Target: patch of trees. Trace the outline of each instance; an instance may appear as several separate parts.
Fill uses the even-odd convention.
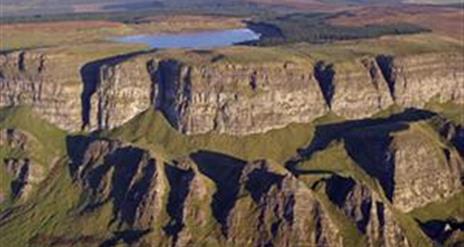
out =
[[[262,38],[254,43],[256,45],[265,46],[289,43],[305,42],[316,43],[323,43],[342,40],[348,40],[379,37],[385,35],[395,35],[419,33],[428,31],[430,30],[411,24],[403,23],[383,25],[368,25],[359,27],[337,26],[327,23],[327,20],[334,17],[333,15],[324,13],[309,13],[305,14],[299,13],[282,16],[258,18],[248,23],[248,27],[254,31],[262,34]]]

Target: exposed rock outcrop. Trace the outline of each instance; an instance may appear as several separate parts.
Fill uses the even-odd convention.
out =
[[[438,137],[425,126],[414,124],[403,127],[392,125],[378,126],[386,132],[361,129],[347,134],[346,141],[346,148],[355,161],[371,175],[377,178],[383,187],[387,197],[391,199],[395,207],[406,212],[434,201],[442,200],[450,197],[463,189],[461,181],[461,173],[464,162],[454,147],[447,147],[440,143]]]
[[[82,157],[82,160],[75,160],[71,166],[75,166],[74,173],[74,177],[80,182],[84,189],[88,194],[84,207],[85,210],[90,210],[108,201],[112,203],[113,209],[113,217],[112,221],[123,225],[127,225],[144,230],[151,229],[154,223],[160,214],[163,206],[163,197],[165,182],[161,180],[160,167],[147,151],[131,146],[125,146],[121,143],[116,141],[101,140],[97,140],[89,144]]]
[[[366,57],[328,64],[322,61],[315,62],[304,56],[287,60],[281,58],[274,61],[254,62],[231,62],[213,57],[208,53],[193,54],[201,57],[200,61],[186,61],[182,56],[190,56],[193,51],[171,56],[158,52],[143,54],[130,54],[101,60],[85,65],[81,68],[83,82],[69,82],[65,73],[73,68],[64,68],[59,55],[53,55],[38,51],[6,53],[0,56],[0,106],[30,105],[44,118],[66,130],[94,129],[109,129],[122,125],[143,111],[154,106],[161,110],[173,126],[184,134],[198,134],[212,132],[240,135],[265,132],[273,129],[285,127],[291,123],[308,123],[330,111],[348,119],[356,119],[368,117],[395,104],[404,108],[411,107],[422,108],[430,100],[464,104],[464,72],[461,65],[464,61],[464,55],[455,53],[434,53],[413,55]]]
[[[374,59],[365,58],[364,60],[347,63],[324,65],[322,61],[315,65],[315,73],[323,91],[326,96],[326,100],[332,111],[338,115],[348,119],[356,119],[368,117],[382,110],[386,109],[393,104],[393,101],[386,82],[383,77],[382,73]]]
[[[235,246],[251,245],[256,246],[291,246],[300,245],[323,246],[343,246],[343,238],[329,211],[317,198],[312,191],[291,174],[281,168],[264,161],[248,163],[218,154],[203,153],[192,157],[196,164],[187,159],[171,165],[167,164],[163,166],[146,151],[135,147],[128,146],[116,141],[96,140],[90,142],[81,156],[74,160],[73,176],[82,187],[86,196],[81,208],[83,213],[94,210],[107,203],[112,204],[113,214],[111,222],[121,229],[129,229],[154,233],[162,232],[164,237],[168,239],[172,246],[194,245],[207,242]]]
[[[190,65],[175,59],[161,60],[151,60],[154,85],[156,106],[163,111],[173,126],[182,132],[188,134],[195,134],[215,131],[221,133],[240,135],[264,132],[271,129],[284,127],[290,123],[301,122],[309,122],[325,114],[329,108],[335,113],[348,119],[356,119],[368,117],[395,104],[404,108],[413,107],[421,108],[432,99],[441,102],[463,103],[464,73],[461,66],[464,56],[457,54],[440,54],[435,53],[410,56],[392,57],[382,56],[332,64],[326,64],[322,61],[312,65],[308,62],[294,63],[281,62],[242,65],[240,64],[215,63],[204,65]]]
[[[3,191],[5,198],[8,193],[14,198],[20,198],[24,199],[28,197],[34,186],[41,182],[45,177],[45,172],[42,166],[28,158],[31,147],[36,144],[34,138],[28,134],[17,129],[9,128],[11,129],[0,129],[0,149],[6,148],[7,152],[3,154],[3,165],[5,166],[0,169],[7,171],[5,175],[10,178],[2,177],[10,183],[8,191]],[[16,154],[11,156],[10,157],[10,152]]]
[[[26,150],[29,137],[24,133],[16,129],[0,129],[0,146],[8,146],[8,147],[17,149],[22,150]]]
[[[350,178],[346,178],[334,176],[326,181],[326,189],[330,199],[339,207],[340,207],[345,215],[356,222],[357,229],[367,236],[367,241],[369,246],[411,246],[407,239],[405,232],[399,225],[394,216],[389,206],[382,201],[377,193],[366,186],[355,181]]]
[[[193,158],[199,165],[200,169],[217,184],[217,189],[212,206],[218,205],[215,215],[221,225],[222,232],[225,242],[234,246],[250,245],[255,246],[297,246],[301,245],[318,246],[343,246],[343,239],[339,229],[332,217],[311,190],[290,173],[266,161],[257,161],[245,164],[237,160],[223,159],[227,163],[223,163],[218,160],[214,161],[217,154],[202,153],[196,154]],[[222,171],[210,171],[216,166],[220,167]]]
[[[430,100],[434,98],[440,102],[444,102],[451,101],[460,104],[464,104],[464,71],[463,67],[464,61],[464,55],[456,53],[433,53],[427,54],[400,56],[395,57],[389,56],[378,56],[377,61],[389,85],[392,94],[397,104],[404,107],[411,107],[422,108]]]
[[[42,117],[52,123],[64,129],[71,130],[79,130],[81,123],[80,99],[81,85],[69,82],[66,73],[71,69],[79,69],[77,68],[65,68],[65,64],[62,63],[59,55],[53,55],[38,51],[20,51],[3,54],[0,54],[0,107],[11,106],[20,106],[24,105],[31,106]]]
[[[100,71],[100,79],[95,93],[90,97],[90,117],[88,125],[89,129],[111,129],[120,125],[128,121],[141,112],[153,106],[153,86],[147,66],[147,64],[137,61],[129,61],[112,66],[109,64],[103,65]]]
[[[253,64],[247,65],[231,64],[190,65],[174,60],[163,60],[153,67],[158,69],[152,72],[158,89],[156,101],[158,108],[162,110],[172,125],[182,132],[188,134],[199,134],[213,131],[235,135],[263,132],[277,128],[281,128],[291,123],[304,123],[324,114],[327,110],[322,94],[307,64],[285,63],[275,63]]]
[[[44,179],[44,173],[43,169],[40,165],[34,164],[28,159],[5,159],[4,162],[5,168],[8,174],[12,177],[12,181],[10,187],[12,196],[16,198],[27,198],[31,191],[33,187]]]

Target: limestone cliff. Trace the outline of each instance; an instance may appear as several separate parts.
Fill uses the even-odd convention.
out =
[[[120,125],[128,121],[138,114],[147,109],[153,105],[153,84],[150,79],[147,64],[134,61],[128,61],[128,62],[117,64],[113,66],[109,65],[102,66],[100,70],[100,79],[96,88],[96,92],[90,98],[89,121],[89,129],[111,129]]]
[[[315,67],[315,73],[331,111],[338,115],[348,119],[357,119],[369,117],[378,112],[387,108],[393,104],[393,100],[388,90],[388,86],[383,76],[379,67],[373,58],[365,58],[361,60],[351,61],[346,63],[332,64],[324,64],[324,62],[317,63]]]
[[[462,191],[461,172],[464,166],[464,161],[455,148],[449,143],[441,143],[439,137],[424,124],[416,123],[409,125],[399,124],[373,127],[352,131],[346,135],[346,148],[355,161],[371,175],[377,178],[381,184],[387,197],[391,200],[395,207],[405,212],[424,206],[431,202],[443,200]]]
[[[355,119],[368,117],[394,104],[406,108],[410,107],[423,108],[428,101],[464,103],[464,73],[462,66],[464,55],[455,53],[430,53],[414,55],[365,57],[331,63],[315,61],[303,56],[293,59],[282,58],[269,61],[253,62],[231,61],[225,60],[219,55],[190,52],[169,56],[160,51],[144,54],[134,54],[106,59],[85,65],[81,68],[64,68],[61,55],[44,53],[40,51],[13,52],[0,55],[0,106],[30,105],[44,118],[66,130],[94,129],[110,129],[121,125],[145,110],[154,106],[161,110],[173,126],[184,134],[198,134],[210,132],[225,133],[233,135],[247,135],[284,127],[291,123],[308,123],[331,111],[347,119]],[[81,83],[71,83],[66,77],[66,71],[81,70]],[[190,61],[182,56],[194,56],[202,57],[197,61]]]
[[[264,132],[272,129],[284,127],[290,123],[302,123],[309,122],[316,116],[320,116],[328,111],[313,75],[305,64],[282,63],[269,63],[245,65],[233,64],[190,65],[174,60],[159,61],[154,72],[158,91],[156,95],[157,107],[163,111],[171,123],[182,132],[188,134],[196,134],[214,131],[236,135],[241,135],[249,133]]]
[[[148,55],[146,59],[153,83],[151,95],[156,107],[162,111],[174,127],[183,133],[190,134],[206,133],[211,131],[236,135],[242,135],[265,132],[271,129],[280,128],[292,123],[309,122],[324,115],[330,110],[338,115],[348,119],[356,119],[368,117],[395,104],[405,108],[414,107],[421,108],[431,100],[461,104],[463,100],[464,77],[461,65],[464,58],[461,54],[433,54],[428,54],[394,57],[381,56],[374,58],[367,57],[350,61],[331,64],[327,64],[322,61],[314,63],[308,60],[263,62],[259,64],[247,63],[243,64],[222,62],[198,63],[185,62],[181,59],[171,58],[160,59],[161,55]]]
[[[401,56],[394,57],[390,56],[380,56],[376,58],[379,64],[389,85],[393,97],[396,103],[400,106],[422,108],[432,97],[441,102],[451,101],[460,104],[464,104],[464,71],[463,67],[464,61],[464,55],[456,53],[443,53],[441,54],[434,53],[428,54]]]
[[[66,65],[62,63],[60,55],[49,54],[39,51],[19,51],[5,54],[0,54],[0,107],[11,106],[26,105],[31,106],[42,117],[52,123],[64,129],[71,130],[76,130],[80,129],[81,123],[81,107],[80,94],[82,90],[81,84],[68,83],[69,70],[74,70],[78,74],[78,68],[65,68]]]

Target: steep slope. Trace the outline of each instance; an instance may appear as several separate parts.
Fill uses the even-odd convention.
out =
[[[412,107],[423,108],[431,101],[462,105],[464,101],[464,78],[462,69],[463,55],[456,52],[441,52],[400,55],[359,56],[342,61],[331,62],[308,58],[303,51],[300,55],[286,48],[246,48],[240,47],[211,52],[184,51],[172,52],[135,53],[96,61],[83,66],[81,70],[82,83],[69,82],[62,70],[68,71],[74,68],[64,68],[58,63],[62,60],[41,52],[13,52],[1,56],[0,76],[0,106],[29,105],[44,118],[66,130],[95,129],[112,129],[125,123],[148,108],[154,107],[162,111],[171,124],[182,133],[191,135],[215,132],[233,135],[244,135],[263,132],[284,127],[292,123],[308,123],[324,115],[330,111],[347,119],[366,118],[395,104],[404,108]],[[242,56],[251,50],[261,57],[247,61]]]
[[[60,156],[64,155],[65,151],[62,145],[64,142],[65,133],[57,129],[48,123],[39,119],[30,109],[24,107],[22,108],[9,108],[0,110],[0,158],[1,162],[0,169],[0,174],[1,180],[0,187],[0,208],[10,204],[19,199],[23,201],[27,199],[30,195],[45,178]],[[29,125],[32,121],[35,125]]]
[[[131,136],[119,135],[129,129],[133,137],[143,133],[161,133],[148,127],[134,128],[129,123],[110,135],[121,140],[88,136],[67,136],[66,141],[66,152],[45,175],[33,194],[21,201],[13,201],[15,207],[8,207],[0,213],[0,231],[8,234],[0,235],[0,243],[47,245],[70,243],[89,246],[113,246],[119,244],[178,246],[205,244],[233,246],[254,245],[294,246],[300,244],[321,246],[431,246],[432,241],[458,243],[460,234],[457,230],[449,237],[430,235],[426,223],[443,217],[434,213],[433,204],[450,203],[462,194],[462,178],[463,162],[456,150],[456,145],[441,132],[448,121],[428,112],[405,112],[386,118],[319,125],[313,138],[307,137],[310,145],[299,154],[306,159],[290,161],[287,167],[269,160],[248,161],[221,153],[206,150],[186,152],[187,156],[170,159],[152,144],[145,142],[127,143]],[[20,132],[10,132],[6,143],[23,146]],[[3,120],[37,136],[32,128],[12,120]],[[4,119],[22,119],[21,111],[10,110]],[[389,152],[395,165],[386,167]],[[448,215],[459,218],[459,213],[453,212]],[[64,142],[64,135],[56,138]],[[169,128],[168,122],[164,122],[165,128]]]

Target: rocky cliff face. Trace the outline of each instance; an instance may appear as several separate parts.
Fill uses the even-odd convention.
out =
[[[118,141],[98,140],[89,144],[82,156],[81,160],[74,160],[71,166],[72,175],[79,181],[87,195],[84,207],[84,210],[90,210],[107,202],[112,203],[113,213],[113,218],[110,220],[120,225],[128,225],[142,230],[149,229],[153,223],[153,220],[160,215],[165,182],[161,180],[160,167],[147,151],[135,147],[124,145]]]
[[[112,205],[113,217],[110,222],[121,229],[130,228],[154,233],[151,237],[166,240],[173,246],[188,246],[206,242],[234,246],[252,245],[257,246],[294,246],[298,244],[320,246],[343,246],[343,236],[327,206],[321,203],[313,191],[288,172],[265,161],[258,161],[249,163],[219,154],[203,152],[192,155],[192,160],[187,159],[171,164],[162,164],[145,150],[123,144],[116,141],[96,140],[91,142],[83,149],[83,154],[73,161],[71,170],[76,180],[82,187],[85,198],[81,207],[84,213],[94,211],[106,204]],[[147,234],[143,239],[150,238]],[[157,236],[158,231],[163,234]]]
[[[409,57],[400,57],[396,58],[383,56],[352,61],[348,63],[330,64],[319,62],[313,65],[306,62],[297,63],[291,62],[240,65],[223,63],[202,65],[189,64],[173,59],[149,61],[155,91],[153,95],[157,107],[163,111],[174,127],[185,134],[196,134],[214,131],[236,135],[242,135],[265,132],[271,129],[280,128],[294,122],[309,122],[326,114],[329,110],[348,119],[356,119],[368,117],[395,104],[402,107],[422,107],[432,99],[442,102],[462,103],[464,97],[462,91],[464,87],[463,71],[459,66],[463,60],[463,56],[456,54],[428,54]]]
[[[464,101],[464,71],[462,67],[464,60],[462,54],[445,53],[443,54],[434,54],[414,55],[398,57],[384,56],[379,56],[377,60],[389,85],[393,97],[396,103],[400,106],[422,108],[430,99],[435,98],[441,102],[452,101],[461,105]]]
[[[303,59],[296,61],[276,61],[260,63],[214,62],[187,63],[177,57],[168,58],[157,53],[114,58],[103,61],[90,70],[82,69],[83,82],[79,84],[65,83],[65,79],[55,75],[60,68],[59,59],[49,55],[32,51],[8,53],[0,56],[0,106],[30,105],[46,119],[60,127],[68,130],[91,129],[110,129],[121,125],[148,108],[155,106],[162,111],[174,127],[186,135],[213,132],[241,135],[265,132],[269,130],[284,127],[291,123],[306,123],[324,115],[330,110],[340,116],[351,119],[368,117],[395,104],[402,107],[422,107],[429,101],[464,103],[464,73],[461,65],[464,60],[462,54],[443,54],[437,53],[394,57],[388,56],[368,57],[347,62],[328,64],[322,61],[316,62]]]
[[[16,198],[26,199],[34,187],[45,179],[45,169],[30,158],[28,152],[33,144],[34,146],[34,141],[31,136],[17,129],[0,129],[0,151],[8,155],[2,154],[3,159],[0,164],[2,170],[7,172],[2,176],[2,180],[9,181],[8,188],[0,188],[0,203],[5,200],[8,194],[13,198],[18,199]],[[10,153],[14,155],[9,156]],[[6,176],[10,177],[8,180]]]
[[[182,132],[188,134],[196,134],[214,131],[236,135],[240,135],[248,133],[265,132],[272,129],[284,127],[290,123],[301,123],[311,121],[314,116],[320,116],[328,111],[313,75],[304,64],[280,63],[268,63],[247,66],[235,64],[207,65],[200,66],[184,64],[174,60],[159,61],[155,67],[155,82],[158,86],[156,98],[158,108],[162,110],[173,125]]]
[[[392,210],[389,205],[385,204],[377,193],[366,186],[349,178],[345,178],[337,176],[332,176],[326,183],[326,190],[329,197],[343,212],[345,215],[355,222],[358,230],[367,236],[367,240],[368,246],[411,246],[411,244],[407,239],[405,232],[400,226],[394,216]]]
[[[343,64],[324,64],[324,62],[319,62],[315,67],[315,73],[320,84],[328,105],[333,112],[338,115],[348,119],[356,119],[368,117],[378,112],[387,108],[393,104],[393,100],[388,89],[388,85],[383,77],[380,69],[374,59],[365,58],[359,61]]]
[[[378,126],[386,132],[363,129],[352,132],[346,135],[346,147],[352,157],[371,175],[377,178],[381,184],[387,197],[391,200],[395,207],[405,212],[424,206],[431,202],[442,200],[462,191],[461,172],[464,166],[464,162],[455,148],[450,144],[442,144],[437,136],[425,126],[416,123],[411,125],[402,125]]]
[[[25,105],[30,106],[45,119],[54,124],[64,129],[71,130],[76,130],[80,129],[81,121],[81,106],[80,101],[81,85],[77,84],[68,83],[66,72],[70,69],[64,68],[64,64],[60,64],[60,56],[47,54],[39,51],[35,52],[26,52],[14,52],[0,55],[0,107]]]
[[[418,136],[411,133],[406,133],[396,137],[392,146],[392,154],[395,168],[394,175],[394,191],[392,199],[395,206],[404,211],[408,211],[426,205],[431,202],[441,200],[448,198],[462,190],[461,177],[460,171],[464,165],[463,161],[454,149],[441,149],[433,144],[432,141],[425,136]]]
[[[153,105],[153,99],[154,87],[149,74],[147,64],[136,60],[114,65],[105,65],[100,68],[99,80],[96,88],[96,92],[89,97],[89,120],[88,127],[91,129],[111,129],[120,125],[128,121],[141,112],[149,108]]]
[[[324,189],[319,192],[280,166],[264,160],[246,162],[222,154],[203,151],[193,154],[189,157],[169,164],[153,156],[146,150],[111,140],[92,140],[81,149],[82,154],[74,157],[70,170],[76,182],[82,187],[84,199],[80,208],[83,215],[103,207],[107,204],[111,205],[112,218],[107,222],[115,229],[126,229],[143,233],[131,242],[136,243],[155,241],[172,246],[187,246],[201,243],[222,244],[229,246],[292,246],[299,245],[322,246],[347,246],[353,235],[347,235],[346,228],[351,226],[358,233],[367,237],[357,244],[372,246],[415,246],[418,242],[412,242],[403,224],[394,208],[403,209],[401,204],[394,201],[393,205],[382,198],[377,191],[359,181],[334,174],[320,181]],[[422,206],[423,199],[408,198],[414,208]],[[322,199],[326,195],[329,201]],[[340,217],[348,219],[343,222]]]

